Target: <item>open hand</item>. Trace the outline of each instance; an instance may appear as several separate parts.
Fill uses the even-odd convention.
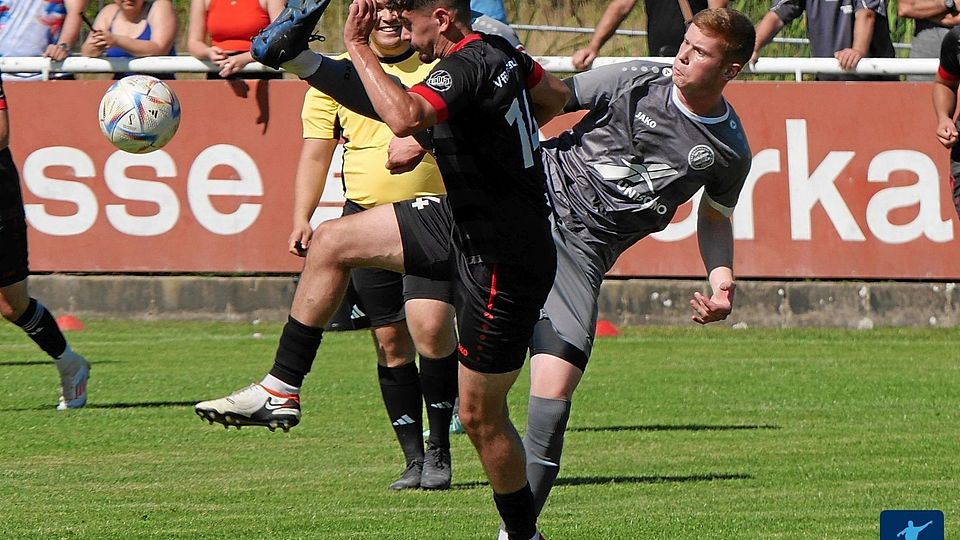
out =
[[[709,299],[699,292],[694,292],[694,298],[690,301],[690,305],[696,313],[691,319],[701,325],[723,320],[731,313],[735,287],[735,283],[727,281],[720,284]]]

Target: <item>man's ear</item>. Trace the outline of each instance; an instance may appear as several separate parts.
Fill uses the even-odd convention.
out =
[[[452,12],[443,6],[441,6],[434,9],[433,16],[439,27],[439,31],[442,33],[446,31],[453,23],[454,17]]]
[[[723,75],[728,81],[734,79],[741,71],[744,65],[737,63],[730,63],[724,70]]]

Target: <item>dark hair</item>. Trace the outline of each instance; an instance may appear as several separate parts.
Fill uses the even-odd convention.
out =
[[[387,8],[398,13],[405,11],[418,11],[427,8],[443,7],[455,11],[457,20],[464,23],[469,24],[471,19],[471,12],[469,0],[387,0]]]
[[[750,19],[740,12],[729,8],[715,8],[699,11],[691,22],[706,34],[719,38],[725,45],[724,60],[745,65],[750,59],[754,49],[756,38],[754,27]]]

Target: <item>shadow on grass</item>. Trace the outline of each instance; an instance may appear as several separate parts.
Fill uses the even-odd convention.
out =
[[[115,403],[89,403],[82,409],[126,409],[180,407],[193,407],[198,401],[155,401],[153,402]],[[48,411],[52,410],[53,406],[43,406],[41,407],[17,408],[0,409],[0,412]]]
[[[125,409],[148,408],[183,407],[189,406],[192,407],[200,400],[192,401],[165,401],[143,402],[121,403],[90,403],[84,408],[91,409]]]
[[[10,361],[0,361],[0,367],[8,366],[53,366],[53,362],[52,358],[47,360]],[[111,364],[122,363],[121,361],[113,360],[99,360],[90,363],[94,366],[106,364]]]
[[[617,484],[650,484],[671,483],[704,482],[732,480],[750,480],[754,478],[752,475],[739,473],[705,473],[707,474],[683,475],[620,476],[595,476],[559,478],[555,482],[556,486],[604,485]],[[490,483],[481,481],[454,483],[451,489],[471,489],[488,487]]]
[[[652,432],[675,431],[728,431],[751,430],[771,430],[782,429],[777,425],[769,425],[765,424],[755,425],[715,425],[693,424],[680,424],[678,425],[652,425],[618,426],[580,427],[572,427],[567,429],[567,432],[616,432],[629,431]]]

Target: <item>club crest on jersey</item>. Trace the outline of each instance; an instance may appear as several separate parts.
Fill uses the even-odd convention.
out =
[[[426,82],[427,86],[438,92],[444,92],[448,90],[452,87],[452,76],[445,70],[438,70],[430,75]]]
[[[688,162],[691,168],[695,170],[703,170],[708,168],[714,164],[715,160],[715,154],[713,149],[705,145],[697,145],[691,149],[688,155]]]

